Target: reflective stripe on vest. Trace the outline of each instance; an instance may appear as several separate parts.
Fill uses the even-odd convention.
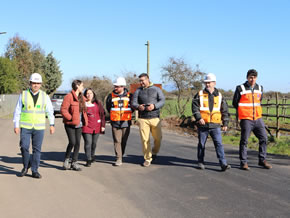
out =
[[[200,111],[202,119],[207,123],[216,123],[220,124],[221,122],[221,114],[220,110],[221,108],[222,96],[220,92],[219,95],[220,96],[214,96],[214,103],[213,107],[212,112],[210,112],[209,105],[208,93],[207,93],[202,90],[199,92],[200,100]]]
[[[20,127],[30,129],[34,128],[38,130],[46,129],[45,128],[45,118],[46,98],[46,93],[42,91],[39,91],[39,95],[36,103],[34,107],[34,103],[33,98],[31,95],[29,90],[27,90],[22,92],[22,107],[20,119]]]
[[[110,119],[113,121],[127,121],[132,119],[132,111],[130,107],[130,95],[128,92],[126,96],[123,96],[121,97],[112,92],[112,107],[110,113]]]
[[[240,93],[241,97],[238,105],[238,109],[239,119],[242,120],[240,119],[256,120],[262,117],[261,96],[262,98],[262,89],[260,85],[258,85],[259,89],[257,90],[253,90],[253,93],[252,91],[249,87],[249,89],[246,89],[244,85],[240,85],[242,91]]]

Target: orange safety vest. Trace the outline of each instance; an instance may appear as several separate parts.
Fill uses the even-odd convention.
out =
[[[260,84],[258,90],[254,90],[254,92],[252,92],[252,90],[250,88],[246,89],[244,85],[240,85],[240,86],[242,90],[240,93],[241,97],[238,105],[238,109],[239,119],[242,120],[240,119],[256,120],[262,117],[262,109],[261,104],[262,90]]]
[[[220,96],[214,96],[214,103],[212,112],[210,112],[209,106],[208,93],[207,93],[202,90],[199,92],[200,100],[200,111],[202,119],[207,123],[216,123],[220,124],[221,122],[221,114],[220,110],[221,108],[222,96],[220,92],[219,95]]]
[[[112,106],[113,106],[110,111],[110,117],[111,121],[127,121],[132,119],[132,111],[130,107],[130,95],[128,92],[126,96],[123,96],[121,97],[112,92]]]

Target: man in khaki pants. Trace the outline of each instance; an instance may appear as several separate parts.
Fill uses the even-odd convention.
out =
[[[160,149],[161,141],[162,137],[161,126],[160,113],[160,109],[164,106],[165,98],[161,90],[150,82],[148,74],[143,73],[139,76],[139,80],[141,87],[137,89],[135,93],[134,93],[132,105],[135,108],[139,111],[139,120],[138,118],[140,134],[143,147],[144,160],[143,166],[148,167],[155,158]],[[150,131],[154,139],[154,146],[151,152],[150,137]]]

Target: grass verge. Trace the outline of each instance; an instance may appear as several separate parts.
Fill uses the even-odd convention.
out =
[[[277,139],[274,137],[269,137],[268,141],[267,152],[267,153],[274,154],[286,155],[290,156],[290,137],[288,136],[282,136],[278,139]],[[236,134],[237,135],[223,135],[222,140],[223,140],[223,144],[228,144],[236,146],[239,146],[240,136]],[[258,151],[259,145],[258,139],[254,136],[250,136],[248,142],[248,148]]]

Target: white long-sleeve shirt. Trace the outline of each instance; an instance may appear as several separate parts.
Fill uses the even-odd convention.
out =
[[[15,108],[13,119],[14,124],[14,128],[19,128],[20,124],[20,116],[22,108],[22,92],[19,96],[19,98]],[[54,112],[52,104],[50,99],[48,95],[46,93],[46,106],[45,111],[48,117],[50,125],[54,125],[54,121],[55,117],[54,116]],[[35,93],[31,92],[31,89],[30,92],[33,95],[39,94],[37,93],[39,92]]]

